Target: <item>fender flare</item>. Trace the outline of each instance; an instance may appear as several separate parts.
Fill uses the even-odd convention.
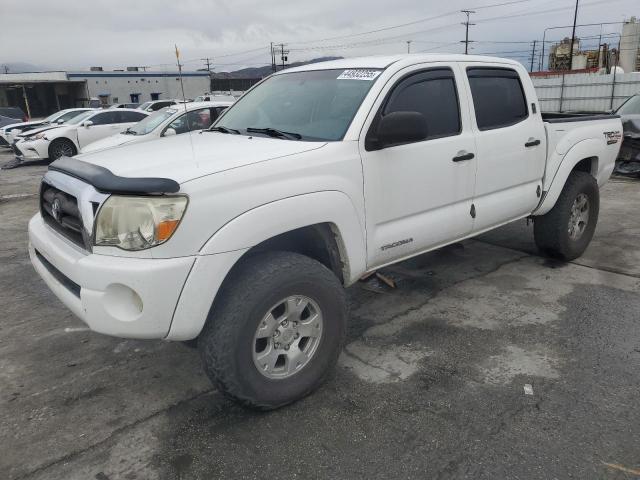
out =
[[[321,223],[328,223],[332,225],[345,267],[344,281],[347,285],[356,281],[366,269],[366,246],[363,227],[354,205],[346,194],[338,191],[323,191],[285,198],[252,209],[239,215],[217,230],[202,247],[184,285],[176,306],[169,331],[166,338],[170,340],[188,340],[197,337],[203,328],[212,305],[224,280],[233,267],[251,247],[280,234],[299,228]]]
[[[228,222],[212,235],[200,250],[199,255],[208,255],[250,248],[264,241],[281,234],[300,228],[323,223],[332,225],[345,269],[345,283],[349,284],[358,279],[360,273],[366,271],[366,245],[363,226],[356,209],[351,200],[345,193],[338,191],[322,191],[285,198],[265,204],[243,213]]]
[[[593,138],[589,138],[575,144],[563,157],[547,191],[543,193],[542,200],[532,214],[535,216],[543,215],[552,209],[560,195],[569,176],[577,164],[581,161],[587,158],[592,158],[591,175],[598,180],[599,176],[599,159],[602,158],[604,151],[602,140]]]

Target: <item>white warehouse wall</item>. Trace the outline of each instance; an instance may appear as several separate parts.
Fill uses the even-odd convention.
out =
[[[89,97],[98,97],[108,95],[107,103],[126,103],[131,102],[131,94],[138,94],[140,103],[151,100],[151,93],[159,93],[159,99],[181,99],[182,95],[178,72],[152,72],[148,71],[126,72],[93,71],[91,72],[68,72],[67,74],[70,80],[82,80],[86,81]],[[210,80],[208,72],[182,72],[185,98],[193,98],[210,90]]]
[[[619,74],[599,74],[595,73],[579,74],[557,75],[542,77],[533,75],[532,80],[543,112],[596,111],[605,111],[619,107],[629,96],[640,93],[640,72]]]

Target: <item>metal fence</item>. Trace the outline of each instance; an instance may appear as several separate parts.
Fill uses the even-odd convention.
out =
[[[540,101],[542,111],[547,112],[592,111],[605,111],[617,108],[625,100],[630,96],[640,92],[640,71],[631,73],[602,75],[593,73],[561,75],[550,77],[532,77],[535,88]]]

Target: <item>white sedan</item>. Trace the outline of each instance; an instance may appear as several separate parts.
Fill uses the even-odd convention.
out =
[[[49,129],[28,137],[14,144],[13,149],[18,159],[25,160],[32,160],[47,159],[54,160],[62,156],[74,156],[84,147],[91,143],[124,130],[148,116],[148,112],[131,109],[115,109],[113,110],[92,110],[73,119],[61,126]]]
[[[10,124],[0,128],[0,137],[5,141],[0,143],[6,143],[9,148],[19,134],[36,129],[41,127],[66,123],[68,121],[84,112],[92,110],[88,108],[71,108],[61,110],[41,120]]]
[[[81,149],[81,153],[90,153],[127,144],[143,142],[192,131],[208,128],[218,117],[221,113],[234,102],[227,99],[226,101],[195,102],[167,107],[152,114],[126,130],[90,144]]]

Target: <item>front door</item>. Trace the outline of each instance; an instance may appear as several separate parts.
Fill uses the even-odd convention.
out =
[[[519,75],[526,75],[524,69],[499,64],[491,66],[470,63],[460,65],[468,80],[469,95],[472,99],[473,125],[476,132],[477,154],[477,173],[474,200],[476,215],[474,222],[474,231],[479,232],[530,214],[540,201],[541,184],[546,162],[546,135],[537,105],[533,103],[536,97],[530,82],[522,82]]]
[[[454,64],[438,63],[408,69],[400,72],[385,87],[366,124],[367,139],[375,138],[377,126],[381,118],[390,113],[401,111],[420,112],[427,121],[427,135],[425,139],[379,149],[369,147],[371,142],[361,139],[360,146],[363,167],[366,216],[368,269],[425,251],[469,234],[472,228],[471,207],[476,167],[474,134],[471,128],[468,110],[460,107],[467,104],[467,94],[465,88],[460,88],[461,80]]]
[[[96,114],[87,120],[92,121],[92,125],[88,126],[80,125],[77,129],[79,147],[82,148],[93,142],[111,135],[118,132],[118,125],[114,125],[118,118],[117,110],[115,110],[101,112]]]

